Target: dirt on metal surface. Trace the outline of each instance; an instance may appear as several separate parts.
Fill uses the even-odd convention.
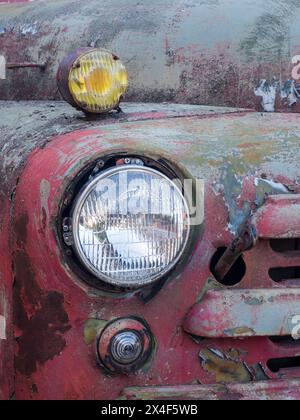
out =
[[[93,0],[87,2],[71,0],[56,0],[51,2],[42,1],[28,2],[22,5],[1,5],[0,24],[0,53],[7,57],[8,62],[25,62],[47,63],[47,70],[31,69],[9,70],[7,82],[1,81],[0,99],[58,99],[58,95],[55,78],[59,62],[71,51],[79,47],[106,47],[120,56],[127,66],[130,74],[130,87],[127,100],[150,102],[168,101],[210,105],[261,108],[262,104],[268,110],[299,111],[299,92],[295,89],[299,79],[292,86],[292,74],[299,76],[292,58],[300,54],[299,37],[300,4],[298,0],[256,0],[251,2],[198,0],[132,1],[129,6],[127,0],[111,0],[104,2]]]
[[[37,370],[38,366],[43,364],[57,356],[62,352],[66,345],[63,335],[71,328],[68,324],[69,319],[64,307],[64,294],[53,291],[47,293],[39,288],[35,281],[35,274],[30,261],[24,252],[16,252],[13,257],[14,271],[14,318],[15,338],[18,344],[18,352],[15,357],[15,370],[26,376],[30,376]],[[16,332],[20,330],[20,335]],[[25,237],[21,235],[18,237]]]
[[[241,359],[239,353],[233,350],[230,351],[224,354],[213,349],[205,349],[200,352],[199,356],[204,370],[211,374],[215,375],[215,383],[246,383],[252,381],[252,377],[250,371]]]
[[[61,103],[30,104],[25,108],[21,103],[0,107],[4,119],[3,128],[2,193],[4,206],[1,210],[2,234],[9,223],[15,227],[12,237],[1,235],[3,245],[10,251],[4,260],[7,271],[2,274],[14,284],[17,327],[15,332],[17,339],[16,355],[19,362],[15,385],[17,398],[55,398],[90,399],[117,398],[125,387],[161,386],[196,383],[213,384],[220,375],[220,363],[210,364],[209,370],[203,368],[199,353],[212,349],[218,354],[231,355],[232,363],[249,367],[251,380],[272,379],[293,379],[298,377],[297,356],[300,352],[299,342],[277,343],[266,337],[248,337],[241,341],[217,337],[198,342],[183,331],[183,321],[204,290],[207,280],[211,275],[210,263],[218,248],[229,246],[242,224],[256,208],[265,193],[290,192],[286,185],[298,188],[300,176],[299,168],[300,144],[299,116],[295,114],[264,114],[235,110],[165,105],[124,106],[124,114],[91,120]],[[71,182],[88,165],[109,153],[121,151],[166,160],[197,178],[205,180],[205,219],[202,236],[197,239],[187,265],[146,304],[141,295],[135,294],[113,297],[96,291],[85,285],[81,277],[72,270],[64,256],[58,238],[57,216],[66,190]],[[87,339],[87,320],[107,320],[137,315],[148,323],[157,343],[156,353],[150,363],[136,375],[108,377],[97,366],[93,338]],[[233,289],[277,288],[278,284],[270,278],[266,264],[283,267],[297,261],[298,255],[282,255],[271,248],[269,240],[263,239],[244,256],[247,271],[238,279]],[[46,352],[35,344],[33,353],[29,355],[29,334],[34,325],[38,326],[42,339],[41,343],[48,343],[49,347]],[[22,273],[23,262],[11,272],[12,262],[21,255],[26,258],[29,274],[16,276],[17,270]],[[268,362],[279,358],[288,361],[276,370]],[[13,124],[12,112],[18,115],[21,128],[16,131]],[[56,315],[49,310],[48,303],[52,297],[58,310]],[[296,391],[287,389],[285,384],[285,396],[294,397]],[[26,279],[34,285],[29,289],[23,285]],[[236,371],[230,366],[227,378]],[[238,380],[245,371],[238,370]],[[59,380],[63,375],[65,384]],[[271,387],[269,395],[274,398]]]
[[[253,2],[197,0],[135,1],[129,6],[126,0],[97,1],[57,0],[49,2],[39,0],[22,4],[0,4],[0,52],[8,61],[7,80],[0,80],[0,99],[23,100],[27,102],[0,102],[1,158],[0,165],[0,241],[1,259],[0,318],[5,320],[5,330],[0,337],[0,399],[108,399],[121,398],[258,399],[300,399],[300,341],[290,339],[293,315],[300,315],[299,293],[300,277],[299,231],[300,155],[300,88],[296,76],[294,56],[300,54],[300,2],[296,0],[257,0]],[[186,265],[178,267],[178,273],[154,293],[105,293],[87,285],[79,272],[75,272],[63,249],[59,216],[70,184],[79,179],[85,169],[107,154],[133,155],[167,163],[185,176],[205,180],[205,218]],[[88,117],[59,101],[55,77],[60,60],[73,49],[88,46],[109,48],[121,57],[128,67],[131,80],[127,100],[149,102],[145,104],[122,104],[123,112],[99,117]],[[105,320],[133,317],[145,320],[156,340],[155,352],[138,374],[110,376],[98,367],[95,342]],[[232,245],[249,219],[255,222],[259,239],[254,247],[230,259],[230,271],[216,281],[212,273],[222,252]],[[16,68],[16,63],[47,63],[45,68]],[[246,108],[287,112],[283,114],[256,113]],[[207,105],[203,106],[148,103],[164,101]]]
[[[300,390],[300,385],[299,381],[268,381],[254,384],[242,384],[220,385],[210,386],[196,385],[192,385],[173,387],[159,387],[129,388],[124,390],[122,394],[122,400],[174,400],[172,399],[185,400],[262,400],[266,401],[271,400],[296,400]]]
[[[5,332],[6,340],[0,340],[1,361],[0,368],[1,399],[7,399],[14,395],[13,341],[12,314],[12,292],[14,284],[15,306],[15,335],[20,346],[16,358],[19,371],[26,375],[32,374],[40,364],[46,362],[62,351],[65,345],[65,340],[62,336],[68,328],[68,315],[65,314],[63,294],[56,291],[56,287],[46,292],[38,283],[32,264],[23,248],[27,235],[28,214],[24,214],[14,222],[17,234],[16,248],[12,249],[10,231],[14,209],[16,190],[29,155],[36,150],[42,150],[56,136],[84,129],[87,136],[92,128],[111,124],[116,125],[133,123],[137,121],[157,121],[170,118],[175,120],[181,116],[190,116],[197,115],[201,118],[212,117],[221,114],[245,112],[241,110],[223,109],[216,109],[208,107],[160,104],[162,105],[124,104],[122,114],[115,114],[97,119],[89,119],[64,103],[54,102],[4,102],[0,105],[1,119],[1,151],[3,157],[0,164],[1,182],[1,197],[2,205],[0,210],[1,248],[2,263],[1,268],[1,275],[4,281],[0,306],[0,315],[4,317],[7,327]],[[42,180],[40,188],[40,196],[43,202],[41,233],[45,241],[44,232],[48,214],[45,210],[51,186],[49,180]],[[49,299],[55,299],[58,319],[48,306]],[[42,336],[44,343],[48,343],[45,349],[41,343]],[[35,344],[29,352],[29,342]],[[27,282],[33,286],[28,289],[26,286]],[[33,382],[32,386],[35,391],[37,387]],[[83,142],[82,151],[86,147]],[[53,325],[49,320],[53,317]],[[34,329],[39,325],[38,331]]]
[[[195,336],[211,338],[238,338],[258,336],[262,337],[266,336],[270,337],[291,336],[294,328],[292,321],[294,316],[299,313],[300,305],[300,294],[297,288],[283,288],[274,290],[266,289],[256,289],[228,290],[222,289],[218,291],[208,291],[201,301],[195,305],[187,317],[185,323],[184,327],[186,331]]]

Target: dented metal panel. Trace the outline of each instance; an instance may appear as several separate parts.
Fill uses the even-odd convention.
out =
[[[197,303],[187,316],[184,325],[185,330],[189,333],[195,336],[210,338],[232,338],[253,337],[292,336],[296,325],[295,318],[300,313],[300,293],[299,289],[294,289],[290,289],[232,290],[208,291],[199,303]]]
[[[0,53],[6,56],[8,62],[18,62],[47,63],[46,71],[42,72],[38,69],[9,70],[7,82],[1,82],[0,99],[58,99],[55,77],[59,62],[67,53],[79,47],[98,46],[109,48],[119,55],[128,67],[130,76],[130,89],[126,100],[162,102],[167,101],[199,104],[257,108],[267,111],[279,110],[299,111],[299,71],[300,3],[294,0],[256,0],[251,2],[198,0],[161,0],[133,2],[129,5],[127,0],[89,1],[56,0],[28,2],[23,5],[1,5],[0,22]]]

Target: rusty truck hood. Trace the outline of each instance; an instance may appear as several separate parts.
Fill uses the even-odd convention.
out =
[[[1,115],[0,124],[1,136],[0,140],[2,152],[4,157],[0,164],[3,182],[9,179],[11,174],[24,164],[28,155],[37,147],[43,147],[58,136],[78,130],[94,129],[98,127],[109,126],[114,130],[120,125],[120,130],[125,129],[123,124],[136,123],[145,123],[169,121],[173,127],[173,120],[190,117],[205,118],[235,114],[245,114],[248,110],[225,107],[215,107],[191,105],[163,104],[126,104],[122,105],[123,113],[112,113],[106,116],[94,117],[87,117],[83,114],[74,110],[64,102],[28,101],[13,102],[5,101],[0,101],[0,109]],[[117,136],[113,143],[117,144]],[[155,149],[156,144],[152,143]],[[147,144],[151,147],[151,142]]]
[[[18,100],[23,99],[44,100],[59,99],[55,78],[59,62],[73,49],[87,46],[108,48],[120,56],[128,68],[131,81],[127,99],[131,101],[166,101],[239,107],[261,107],[261,98],[256,96],[254,90],[262,79],[259,96],[269,96],[272,89],[277,91],[272,105],[276,110],[299,111],[299,93],[291,91],[285,82],[291,79],[293,68],[298,69],[292,61],[299,53],[299,2],[291,0],[258,0],[247,2],[221,0],[217,1],[177,0],[154,1],[142,0],[129,4],[124,0],[108,0],[103,8],[99,0],[81,1],[57,0],[50,2],[42,1],[26,2],[22,4],[0,4],[0,53],[6,57],[9,63],[19,64],[25,61],[46,66],[46,70],[15,68],[7,72],[7,80],[1,84],[0,100]],[[279,84],[287,93],[281,101]],[[292,100],[294,107],[287,105]],[[299,78],[296,71],[295,81]],[[274,77],[278,80],[273,84]]]

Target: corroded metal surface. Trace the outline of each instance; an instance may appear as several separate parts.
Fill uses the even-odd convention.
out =
[[[253,228],[253,226],[247,224],[244,226],[242,226],[237,235],[232,242],[228,247],[214,268],[213,273],[216,279],[221,282],[229,272],[239,258],[247,251],[253,248],[256,243],[257,237],[256,229]]]
[[[10,62],[32,62],[47,63],[46,72],[32,69],[9,70],[7,82],[1,82],[0,98],[5,99],[53,99],[58,97],[55,78],[59,62],[69,52],[77,47],[98,46],[109,48],[121,57],[128,67],[130,75],[130,89],[127,99],[138,101],[170,101],[203,104],[261,108],[261,103],[267,104],[266,108],[299,111],[299,98],[296,80],[292,82],[292,75],[300,79],[297,62],[292,59],[300,54],[299,36],[300,4],[298,0],[257,0],[250,2],[201,0],[174,0],[134,1],[129,5],[127,0],[92,1],[56,0],[28,2],[23,5],[2,4],[0,11],[0,54],[4,54]]]
[[[212,117],[219,114],[225,114],[240,111],[226,108],[222,109],[215,109],[208,107],[185,106],[177,105],[124,105],[124,113],[91,120],[74,110],[64,103],[49,103],[30,102],[22,103],[5,102],[0,103],[1,121],[0,125],[1,133],[0,139],[2,158],[0,163],[1,183],[0,192],[2,205],[0,209],[0,215],[1,277],[4,281],[1,286],[0,295],[0,315],[6,318],[6,340],[0,340],[1,359],[0,364],[0,398],[10,398],[14,393],[13,343],[12,313],[12,299],[14,276],[11,270],[12,264],[12,251],[10,237],[11,218],[13,213],[15,191],[29,154],[37,148],[43,148],[55,136],[71,132],[77,129],[85,130],[96,126],[147,120],[159,120],[167,118],[176,119],[180,116],[188,116],[197,115],[201,118],[208,116]],[[42,339],[44,343],[53,344],[53,338],[56,344],[56,350],[65,346],[65,340],[60,334],[68,329],[68,318],[62,306],[62,296],[52,291],[46,297],[39,286],[34,284],[31,266],[21,255],[15,254],[15,262],[19,263],[16,268],[28,279],[30,294],[34,302],[42,307],[47,307],[49,301],[63,322],[54,322],[54,332],[44,325],[39,328],[46,334]],[[24,361],[25,354],[20,353],[17,363],[22,364],[21,370],[26,374],[37,367],[37,363],[44,363],[53,357],[52,348],[50,344],[48,353],[39,354],[36,349],[29,352],[34,355],[34,361],[29,363]],[[25,318],[21,324],[23,331],[23,337],[21,343],[31,342],[33,326],[28,325]],[[26,218],[16,225],[20,233],[25,230]],[[42,310],[35,318],[33,325],[38,326],[44,314]],[[15,300],[19,298],[18,294],[26,291],[15,286]],[[40,196],[47,196],[47,182]],[[33,347],[38,348],[40,344],[37,340]],[[15,333],[18,337],[18,329],[15,325]],[[50,312],[45,319],[49,321]]]
[[[290,317],[299,311],[300,259],[299,250],[300,134],[299,115],[274,115],[258,114],[240,109],[162,105],[124,105],[123,113],[100,118],[88,118],[59,102],[22,103],[0,102],[1,153],[0,170],[0,247],[1,253],[0,328],[5,318],[5,332],[0,334],[0,400],[15,397],[21,399],[88,399],[117,398],[121,393],[124,398],[169,398],[184,397],[202,399],[299,399],[299,382],[292,379],[300,377],[300,342],[280,336],[291,333]],[[103,9],[97,0],[88,2],[56,0],[15,5],[0,4],[0,53],[5,55],[9,63],[48,63],[44,72],[34,68],[8,69],[8,79],[0,82],[0,99],[58,99],[55,76],[59,61],[73,48],[91,46],[104,46],[119,54],[127,65],[131,76],[131,87],[127,99],[150,101],[170,100],[203,104],[299,111],[299,84],[290,80],[298,62],[293,57],[300,53],[299,0],[257,0],[248,3],[204,0],[140,1],[129,6],[127,1],[109,0]],[[87,286],[66,260],[59,239],[58,215],[67,187],[86,167],[104,155],[121,151],[167,161],[188,176],[205,179],[205,221],[187,265],[180,268],[179,275],[150,297],[137,293],[114,296],[100,293]],[[153,332],[156,343],[155,354],[138,375],[108,376],[97,365],[95,342],[104,320],[134,316],[145,319]],[[229,247],[249,218],[253,220],[259,235],[256,246],[244,254],[245,273],[241,267],[231,275],[236,280],[230,289],[213,281],[213,290],[209,290],[207,279],[211,277],[212,261],[217,250]],[[192,308],[199,309],[202,329],[198,331],[199,313],[191,333],[199,335],[208,324],[214,332],[205,341],[188,334],[183,329],[185,318]],[[208,296],[219,302],[216,310],[202,304]],[[184,384],[200,383],[205,385],[188,387]],[[241,312],[243,303],[252,309]],[[275,242],[291,238],[292,242]]]
[[[299,116],[295,114],[269,115],[241,111],[215,110],[167,105],[125,106],[123,115],[90,120],[62,104],[30,104],[26,108],[20,103],[1,107],[2,127],[1,194],[4,205],[1,209],[1,235],[2,247],[9,250],[4,256],[1,272],[10,290],[14,289],[16,357],[15,389],[17,398],[50,399],[70,398],[81,399],[117,398],[124,388],[131,387],[189,384],[199,381],[204,384],[214,384],[223,378],[222,367],[227,367],[226,378],[236,381],[270,379],[292,379],[300,376],[296,358],[300,351],[299,342],[284,343],[271,341],[266,337],[251,337],[238,340],[215,338],[199,342],[188,335],[182,328],[186,315],[199,299],[211,274],[210,263],[217,249],[230,244],[241,226],[257,208],[257,203],[265,200],[265,193],[272,194],[299,188],[300,170],[299,166],[300,142]],[[80,276],[74,273],[64,257],[58,240],[57,217],[66,188],[85,167],[105,154],[118,151],[145,155],[158,160],[163,158],[193,177],[205,179],[205,222],[187,265],[182,268],[177,278],[173,278],[146,304],[143,296],[136,294],[114,297],[98,293],[84,284]],[[154,335],[157,347],[154,357],[148,365],[136,375],[108,377],[97,366],[95,352],[95,329],[101,319],[109,320],[133,315],[145,319]],[[272,249],[269,240],[263,239],[243,257],[247,268],[245,275],[233,289],[275,289],[283,286],[270,279],[268,268],[298,265],[299,253],[278,253]],[[295,366],[270,369],[269,360],[277,358],[291,359]],[[16,131],[12,111],[18,118],[20,126]],[[14,225],[13,235],[9,235],[8,224]],[[293,279],[294,288],[299,286],[299,279]],[[249,377],[243,366],[250,372]]]
[[[259,237],[264,238],[291,239],[300,237],[300,195],[290,194],[291,195],[269,197],[267,200],[265,205],[259,209],[257,213],[254,215],[253,222],[255,224]]]
[[[121,399],[136,400],[177,400],[255,400],[298,400],[300,389],[300,381],[269,381],[252,384],[242,384],[209,386],[197,385],[192,385],[173,387],[159,387],[129,388],[124,390]]]
[[[292,319],[300,313],[300,293],[299,289],[290,289],[270,290],[261,289],[259,290],[232,290],[208,291],[201,301],[195,305],[188,315],[185,321],[184,327],[187,332],[195,336],[210,338],[224,338],[228,337],[235,338],[251,337],[255,336],[266,337],[292,336],[295,325]]]
[[[236,350],[232,349],[228,351],[223,353],[217,350],[209,348],[205,348],[200,351],[199,355],[200,361],[204,370],[209,374],[214,375],[216,379],[216,383],[230,383],[228,384],[237,383],[247,383],[252,382],[252,377],[251,372],[243,361],[240,353]]]

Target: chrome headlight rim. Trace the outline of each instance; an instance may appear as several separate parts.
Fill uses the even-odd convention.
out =
[[[101,288],[101,283],[107,287],[112,287],[121,290],[137,290],[157,284],[167,278],[184,257],[190,241],[192,229],[190,223],[187,223],[187,231],[185,239],[181,246],[181,249],[176,258],[165,269],[148,279],[143,278],[139,281],[127,282],[114,279],[98,271],[85,255],[80,242],[79,233],[79,220],[82,208],[87,198],[92,190],[101,180],[113,175],[123,170],[128,171],[146,173],[158,176],[170,183],[181,196],[187,216],[190,215],[189,205],[183,194],[182,190],[175,184],[171,178],[161,171],[145,165],[123,164],[124,165],[114,166],[109,168],[105,168],[91,180],[87,181],[78,193],[73,203],[70,215],[72,229],[73,243],[72,247],[79,261],[81,268],[85,269],[89,274],[93,276],[94,280],[100,283],[94,287]]]

